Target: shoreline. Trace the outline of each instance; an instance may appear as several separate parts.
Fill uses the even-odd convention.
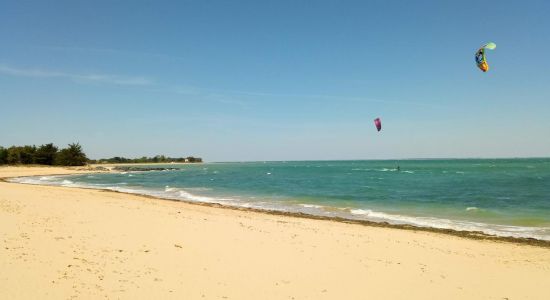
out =
[[[363,299],[367,297],[377,299],[544,299],[547,295],[545,287],[550,283],[550,249],[538,245],[462,237],[455,235],[411,228],[398,229],[382,224],[366,224],[282,213],[228,207],[216,204],[188,202],[96,189],[14,183],[1,180],[0,185],[0,272],[0,298],[15,299],[117,298],[122,299],[154,298],[174,299]],[[75,171],[51,167],[44,176]],[[0,177],[7,177],[5,169],[0,168]]]
[[[143,197],[160,200],[185,203],[187,204],[249,212],[262,213],[270,215],[329,221],[343,223],[360,225],[370,227],[390,228],[393,229],[414,231],[421,231],[454,236],[474,240],[483,240],[535,246],[546,248],[550,248],[550,240],[545,240],[533,238],[521,237],[501,236],[488,234],[481,231],[471,231],[418,226],[407,224],[392,224],[388,222],[381,222],[365,220],[348,219],[341,217],[333,217],[310,214],[299,212],[295,212],[265,209],[227,205],[222,204],[161,197],[144,194],[119,191],[88,187],[64,187],[66,188],[89,190],[118,193]],[[60,187],[64,186],[14,182],[8,180],[10,179],[27,177],[42,176],[44,175],[23,176],[12,177],[0,177],[0,182],[29,185]],[[80,174],[109,173],[121,173],[118,171],[111,169],[108,171],[95,170],[88,173],[63,174],[47,174],[47,176],[68,176]],[[112,164],[108,167],[115,167],[120,164]],[[179,163],[183,165],[189,163]]]
[[[326,221],[330,221],[339,223],[359,225],[369,227],[374,227],[414,231],[412,232],[421,231],[459,237],[467,239],[510,243],[514,244],[536,246],[550,249],[550,240],[543,240],[532,238],[510,237],[492,235],[479,231],[463,231],[451,229],[446,229],[430,227],[426,227],[404,224],[393,224],[386,222],[378,222],[366,220],[360,220],[348,219],[340,217],[334,217],[322,216],[297,212],[292,212],[244,207],[225,205],[217,203],[213,203],[185,200],[180,200],[153,196],[149,195],[110,190],[80,187],[74,187],[74,189],[86,189],[125,194],[149,198],[159,200],[185,203],[186,204],[225,209],[247,212],[251,212],[276,216],[281,216],[306,219]]]

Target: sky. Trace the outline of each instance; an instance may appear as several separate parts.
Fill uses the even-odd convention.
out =
[[[60,146],[79,141],[89,158],[152,156],[158,154],[177,157],[192,155],[211,161],[302,160],[478,157],[549,157],[550,150],[550,1],[284,1],[0,1],[0,145],[7,147],[14,145],[54,143]],[[474,53],[482,44],[492,41],[498,48],[487,53],[490,72],[484,73],[475,67]],[[377,116],[382,119],[383,131],[377,132],[372,122]]]

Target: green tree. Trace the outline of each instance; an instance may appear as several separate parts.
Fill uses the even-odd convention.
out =
[[[8,151],[7,149],[0,146],[0,164],[6,164],[7,162]]]
[[[51,143],[43,145],[42,145],[36,150],[35,155],[35,163],[40,164],[49,165],[53,165],[55,161],[57,155],[58,149],[56,146]]]
[[[22,164],[31,164],[35,163],[35,160],[36,146],[33,145],[33,146],[26,145],[26,146],[21,147],[20,159]]]
[[[7,163],[10,164],[20,164],[21,162],[21,157],[22,147],[13,146],[7,149]]]
[[[82,166],[86,164],[87,158],[85,154],[82,149],[81,145],[73,143],[74,144],[69,144],[67,148],[62,149],[57,155],[56,164],[60,165],[69,166]]]
[[[202,159],[200,158],[195,157],[191,156],[190,156],[186,158],[188,162],[194,163],[195,162],[202,162]]]

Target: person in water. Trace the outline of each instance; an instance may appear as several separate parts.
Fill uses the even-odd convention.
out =
[[[400,171],[400,166],[398,165],[396,169],[398,171]]]

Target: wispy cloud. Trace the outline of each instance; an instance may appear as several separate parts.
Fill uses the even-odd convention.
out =
[[[12,76],[44,78],[61,78],[71,80],[77,82],[90,82],[141,87],[152,92],[159,92],[198,97],[225,104],[238,105],[242,107],[247,107],[261,98],[284,98],[307,99],[318,99],[353,102],[369,102],[418,106],[436,108],[441,108],[445,106],[415,101],[404,101],[372,98],[366,97],[350,97],[333,95],[311,94],[297,94],[271,93],[251,91],[227,90],[220,90],[208,88],[202,88],[186,85],[170,85],[159,83],[145,77],[135,77],[106,74],[99,74],[95,73],[85,74],[72,73],[50,70],[30,68],[18,68],[0,64],[0,74],[4,74]]]
[[[38,69],[31,69],[17,68],[0,64],[0,73],[13,76],[47,78],[63,78],[76,81],[92,82],[121,85],[129,85],[144,86],[153,84],[153,81],[144,77],[134,77],[106,74],[98,74],[94,73],[88,74],[79,74],[62,72],[50,70]]]
[[[189,60],[183,57],[170,55],[161,53],[140,52],[122,49],[102,48],[83,47],[65,46],[39,46],[36,48],[58,51],[77,53],[83,53],[104,55],[123,56],[131,56],[138,57],[155,58],[167,60],[180,61],[187,61]]]
[[[0,65],[0,73],[22,76],[35,77],[63,77],[78,81],[99,82],[124,85],[147,86],[147,91],[154,92],[168,93],[186,96],[199,97],[225,104],[235,104],[246,107],[261,99],[278,98],[313,99],[333,101],[341,101],[361,103],[379,103],[389,105],[403,105],[430,108],[445,108],[449,105],[444,105],[418,101],[417,100],[407,101],[403,100],[383,99],[368,97],[354,97],[334,95],[318,94],[299,94],[275,93],[256,91],[228,90],[223,90],[212,88],[203,88],[187,85],[178,85],[164,84],[160,82],[155,82],[144,77],[126,77],[114,75],[100,74],[73,74],[60,72],[31,69],[18,69]],[[159,53],[154,53],[140,52],[123,49],[102,48],[67,46],[40,46],[39,48],[58,51],[77,52],[84,52],[111,55],[130,56],[154,58],[173,60],[187,60],[186,58]]]
[[[319,99],[332,100],[336,101],[359,102],[367,102],[389,104],[408,105],[425,107],[438,108],[442,108],[447,106],[441,105],[436,105],[431,103],[427,103],[415,101],[405,101],[382,99],[367,97],[353,97],[332,95],[312,94],[285,94],[257,92],[247,91],[225,91],[225,93],[230,94],[247,96],[258,97],[286,98]]]

